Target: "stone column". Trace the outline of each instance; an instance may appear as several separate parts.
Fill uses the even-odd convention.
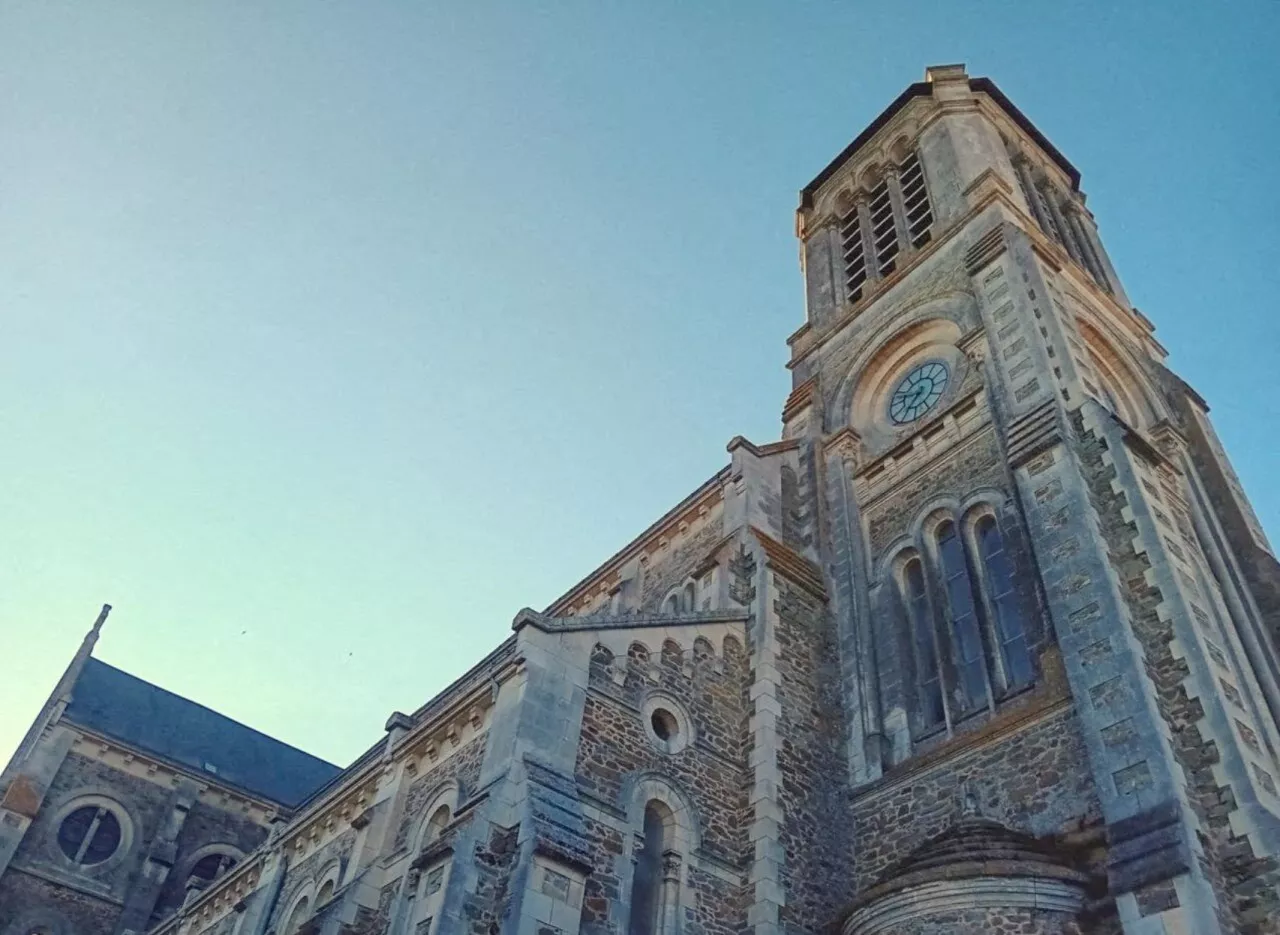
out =
[[[1092,218],[1084,207],[1079,207],[1080,223],[1083,238],[1095,258],[1102,273],[1104,288],[1109,292],[1123,305],[1128,307],[1128,298],[1105,249],[1102,245]]]
[[[899,249],[899,254],[905,257],[915,251],[911,243],[909,230],[902,196],[897,167],[888,165],[885,169],[885,179],[891,205],[895,231]]]
[[[1047,230],[1048,226],[1035,196],[1036,189],[1029,162],[1025,155],[1018,153],[1011,158],[1021,186],[1024,197],[1027,201],[1030,213],[1042,230]]]
[[[1076,243],[1074,235],[1065,218],[1058,203],[1056,189],[1050,185],[1046,185],[1043,195],[1046,207],[1053,219],[1054,225],[1058,230],[1061,244],[1072,258],[1079,264],[1084,265],[1084,260]]]
[[[805,225],[802,247],[807,309],[810,323],[819,327],[835,317],[843,306],[845,275],[837,220],[833,215],[816,219]]]
[[[656,935],[678,935],[679,927],[679,895],[682,858],[676,850],[666,850],[662,855],[662,879],[658,902],[658,911]]]
[[[1088,235],[1079,206],[1073,202],[1068,202],[1066,209],[1066,219],[1072,234],[1080,248],[1082,265],[1105,290],[1110,291],[1110,284],[1107,278],[1106,273],[1093,247],[1092,241]]]
[[[877,282],[882,278],[878,266],[873,235],[868,192],[859,188],[855,194],[855,209],[858,213],[860,234],[862,240],[867,273],[867,283],[871,284]]]

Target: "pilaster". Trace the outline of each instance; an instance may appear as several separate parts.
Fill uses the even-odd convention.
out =
[[[879,692],[879,678],[875,668],[876,654],[873,641],[865,548],[860,513],[853,486],[853,477],[857,469],[861,442],[856,433],[847,427],[827,440],[823,453],[825,468],[825,497],[828,511],[834,575],[833,607],[840,644],[843,695],[849,706],[849,769],[851,781],[856,785],[872,781],[882,774],[888,752],[883,726]]]
[[[169,795],[163,822],[151,842],[141,867],[133,879],[117,924],[117,931],[123,934],[145,932],[156,904],[178,854],[178,840],[191,808],[198,796],[198,789],[195,782],[184,778]]]
[[[748,729],[751,740],[751,752],[748,764],[752,777],[747,799],[754,815],[747,835],[754,854],[747,877],[750,894],[747,910],[747,924],[755,935],[780,935],[782,930],[781,913],[786,897],[783,883],[786,855],[781,842],[783,813],[780,798],[782,778],[777,754],[781,741],[777,723],[781,713],[781,674],[777,666],[780,650],[772,574],[754,542],[744,535],[738,575],[749,574],[749,583],[744,582],[738,591],[753,618],[750,628],[752,675],[749,693],[752,709]]]
[[[0,801],[0,877],[4,874],[32,822],[38,813],[51,784],[75,740],[75,733],[64,726],[54,726],[30,746],[22,763],[18,764]]]
[[[1195,818],[1186,794],[1186,780],[1172,748],[1170,729],[1161,714],[1158,693],[1145,664],[1144,647],[1121,581],[1109,558],[1109,546],[1097,500],[1102,456],[1086,445],[1070,412],[1080,405],[1079,376],[1067,352],[1064,329],[1051,301],[1040,256],[1022,231],[1001,222],[976,240],[966,259],[980,297],[984,325],[992,337],[994,386],[1007,414],[1006,448],[1046,593],[1049,612],[1079,714],[1079,722],[1111,842],[1108,869],[1112,893],[1128,897],[1150,885],[1171,879],[1187,897],[1176,911],[1191,931],[1212,935],[1220,930],[1214,908],[1218,900],[1201,865]],[[1126,923],[1126,931],[1142,931]]]

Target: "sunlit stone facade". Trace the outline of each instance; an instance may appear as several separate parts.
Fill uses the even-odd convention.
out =
[[[790,337],[792,385],[778,441],[732,440],[722,469],[544,611],[521,610],[509,638],[448,689],[411,714],[394,713],[366,753],[341,772],[260,735],[137,728],[117,684],[90,657],[94,630],[0,785],[0,935],[98,935],[150,930],[168,935],[674,935],[1076,933],[1280,933],[1279,566],[1195,392],[1166,368],[1150,322],[1130,304],[1087,210],[1077,171],[991,82],[943,65],[909,88],[802,192],[797,224],[808,303],[805,323]],[[187,717],[179,698],[156,708],[159,721]],[[257,759],[225,753],[259,744]]]

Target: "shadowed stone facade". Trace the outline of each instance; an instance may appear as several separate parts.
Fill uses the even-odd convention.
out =
[[[519,612],[507,641],[419,711],[391,715],[382,737],[342,772],[242,728],[218,737],[249,754],[232,760],[164,725],[188,716],[172,703],[153,731],[136,728],[137,695],[103,689],[91,633],[0,783],[0,935],[454,935],[877,935],[1147,935],[1280,934],[1280,655],[1280,568],[1195,392],[1168,370],[1149,321],[1130,304],[1086,208],[1077,171],[991,82],[945,65],[927,70],[802,192],[798,220],[808,317],[790,338],[792,383],[778,442],[730,441],[727,465],[549,607]]]

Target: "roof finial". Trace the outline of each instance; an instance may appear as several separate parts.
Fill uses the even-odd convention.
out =
[[[108,617],[112,609],[112,605],[104,603],[100,612],[92,628],[92,633],[99,634]]]

